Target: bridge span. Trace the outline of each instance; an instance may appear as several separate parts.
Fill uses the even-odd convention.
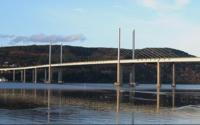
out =
[[[200,62],[200,58],[198,57],[189,57],[185,58],[159,58],[143,59],[122,59],[120,62],[120,64],[134,64],[151,63],[183,63]],[[104,60],[100,61],[91,61],[75,62],[59,63],[55,64],[51,64],[51,67],[63,67],[76,66],[93,65],[103,65],[116,64],[119,62],[116,60]],[[44,64],[46,65],[41,65],[31,66],[23,67],[7,68],[0,68],[0,71],[5,71],[22,70],[30,69],[41,68],[48,68],[49,66],[49,64]]]

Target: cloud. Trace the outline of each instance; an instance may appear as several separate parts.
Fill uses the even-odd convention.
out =
[[[0,35],[0,38],[3,39],[9,39],[9,40],[11,43],[28,42],[26,43],[31,42],[44,43],[55,42],[53,43],[60,42],[66,42],[81,41],[85,41],[86,37],[81,34],[72,35],[68,36],[53,35],[37,34],[35,35],[27,36],[23,36],[7,35]]]
[[[190,2],[190,0],[137,0],[139,4],[144,6],[145,7],[158,11],[164,11],[162,12],[168,11],[172,11],[179,10],[183,8],[189,4]]]

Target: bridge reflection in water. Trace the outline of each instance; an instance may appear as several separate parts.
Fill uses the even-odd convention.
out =
[[[188,105],[196,105],[200,104],[199,97],[200,93],[196,92],[180,92],[176,93],[175,87],[170,90],[163,90],[159,88],[155,90],[140,91],[134,88],[129,88],[129,90],[125,90],[119,86],[112,90],[73,90],[69,91],[61,90],[53,90],[49,89],[41,90],[34,89],[32,90],[20,89],[0,90],[0,103],[1,109],[26,110],[27,113],[23,114],[26,119],[40,121],[43,123],[68,123],[71,121],[72,123],[77,122],[88,119],[94,120],[94,116],[97,121],[106,120],[111,121],[117,124],[126,123],[141,123],[140,113],[144,113],[150,115],[147,117],[156,117],[164,115],[164,116],[173,115],[177,113],[177,108]],[[87,123],[99,123],[97,122],[88,120]],[[18,117],[13,115],[12,117]],[[105,118],[108,117],[109,119]]]

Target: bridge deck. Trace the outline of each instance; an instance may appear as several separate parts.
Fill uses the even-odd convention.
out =
[[[200,58],[198,57],[191,57],[187,58],[159,58],[143,59],[125,59],[121,60],[121,64],[131,64],[148,63],[158,63],[156,62],[165,63],[178,63],[195,62],[200,62]],[[93,61],[77,62],[71,62],[65,63],[59,64],[61,63],[55,64],[51,64],[51,67],[64,67],[73,66],[90,65],[104,65],[113,64],[117,64],[117,60],[106,60],[104,61]],[[45,68],[49,67],[49,64],[45,64],[47,65],[42,65],[32,66],[24,67],[8,68],[0,68],[0,71],[6,71],[19,70],[30,69],[41,68]]]

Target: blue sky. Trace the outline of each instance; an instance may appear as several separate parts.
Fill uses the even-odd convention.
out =
[[[200,44],[200,2],[199,0],[0,0],[0,14],[1,18],[0,29],[0,34],[5,35],[30,36],[35,34],[58,35],[70,36],[71,35],[81,34],[85,36],[86,40],[84,41],[77,41],[65,43],[69,45],[75,45],[91,47],[117,47],[118,27],[122,27],[122,47],[127,48],[131,48],[131,33],[134,28],[136,31],[136,48],[157,47],[169,47],[183,50],[195,55],[200,56],[200,52],[199,48]],[[10,43],[3,39],[0,39],[1,45],[10,45]],[[33,44],[24,42],[22,43],[14,43],[15,45],[22,44]]]

